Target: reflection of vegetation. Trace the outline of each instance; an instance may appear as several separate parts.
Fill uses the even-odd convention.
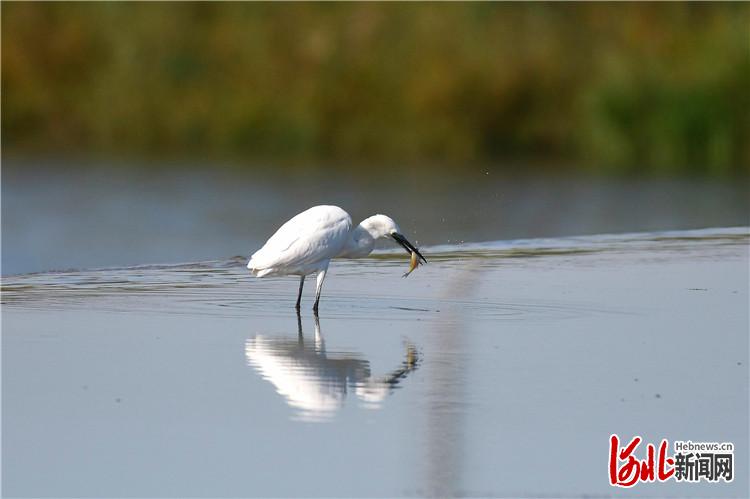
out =
[[[750,163],[748,4],[432,4],[44,3],[6,3],[2,5],[3,91],[3,136],[5,149],[23,154],[53,152],[164,155],[234,156],[249,160],[380,162],[489,162],[586,164],[596,168],[723,173],[745,170]]]

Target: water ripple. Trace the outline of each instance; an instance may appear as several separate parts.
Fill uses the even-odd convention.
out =
[[[504,241],[424,248],[430,264],[419,269],[419,276],[411,277],[407,286],[394,287],[394,267],[401,269],[406,265],[402,252],[381,251],[364,261],[337,261],[330,282],[326,283],[323,305],[324,314],[355,319],[380,315],[389,320],[441,320],[454,310],[462,310],[478,320],[506,321],[536,319],[542,320],[571,318],[594,314],[622,314],[622,310],[603,309],[593,304],[534,300],[510,301],[494,298],[463,300],[440,295],[437,290],[449,273],[472,268],[475,280],[486,279],[487,272],[499,272],[513,258],[572,258],[580,262],[593,255],[604,256],[631,254],[640,259],[672,258],[681,253],[716,258],[716,251],[746,251],[750,237],[748,227],[639,234],[607,235],[568,238]],[[39,273],[7,277],[2,280],[2,307],[54,311],[83,308],[111,312],[170,314],[208,314],[231,317],[288,315],[298,282],[291,278],[251,279],[244,268],[245,258],[238,256],[223,260],[170,265],[147,265],[125,268]]]

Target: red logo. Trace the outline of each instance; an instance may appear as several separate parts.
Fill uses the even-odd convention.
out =
[[[632,487],[640,481],[644,482],[667,481],[675,472],[674,459],[667,456],[667,450],[668,444],[666,439],[661,440],[657,456],[654,445],[650,443],[646,446],[646,459],[640,460],[633,455],[642,441],[639,436],[635,436],[628,444],[621,448],[619,437],[613,433],[610,438],[609,459],[609,479],[611,485],[626,488]]]

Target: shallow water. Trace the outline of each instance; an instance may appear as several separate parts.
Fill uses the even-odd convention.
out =
[[[19,275],[3,278],[3,495],[12,496],[178,497],[279,496],[590,496],[745,497],[748,430],[748,228],[732,228],[435,246],[424,248],[429,263],[402,280],[408,262],[405,254],[386,251],[361,261],[335,261],[325,285],[319,320],[309,310],[313,288],[309,280],[300,319],[293,310],[297,279],[251,279],[241,258],[187,264]],[[608,438],[612,432],[627,438],[735,442],[736,479],[729,484],[647,484],[616,492],[607,483]]]

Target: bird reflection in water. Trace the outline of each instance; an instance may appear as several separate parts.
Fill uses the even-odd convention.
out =
[[[258,335],[245,341],[246,360],[263,378],[273,384],[277,391],[296,412],[296,418],[306,421],[324,421],[330,419],[344,404],[347,393],[353,387],[357,397],[367,408],[379,408],[384,400],[407,375],[419,366],[419,357],[415,346],[407,341],[405,355],[399,367],[382,376],[372,376],[369,362],[356,353],[344,352],[327,354],[318,316],[314,317],[315,322],[314,341],[306,341],[303,334],[301,317],[298,313],[298,334],[296,339]]]

